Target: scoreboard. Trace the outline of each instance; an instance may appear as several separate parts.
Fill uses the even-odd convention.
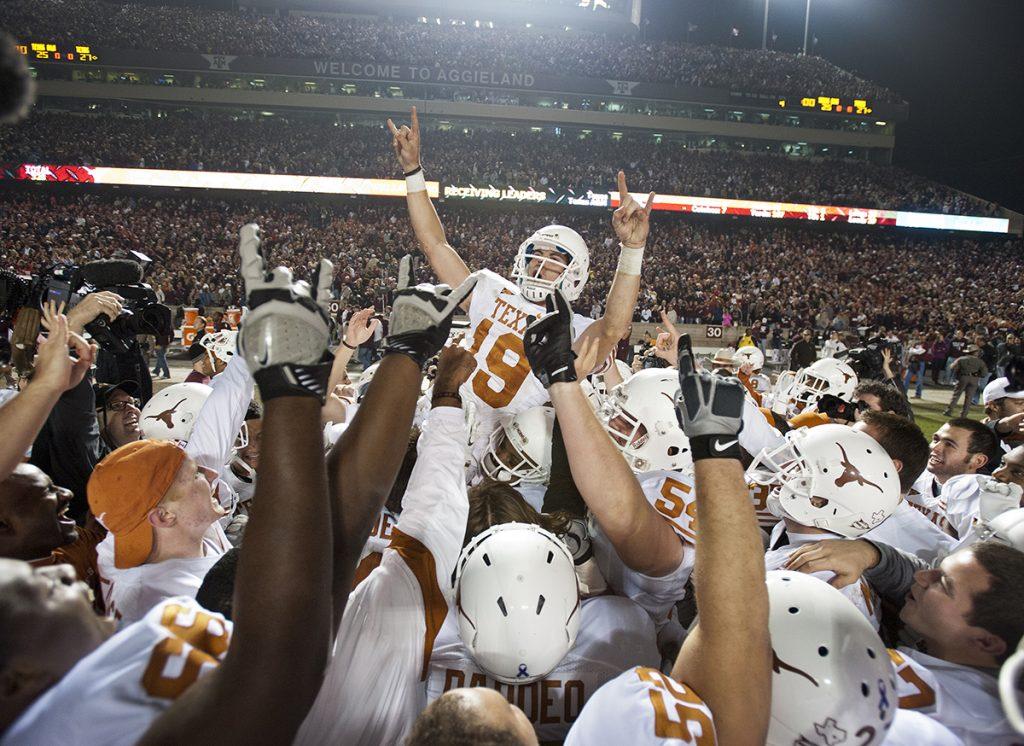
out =
[[[31,42],[17,45],[18,51],[32,61],[59,62],[77,62],[94,63],[99,62],[99,58],[92,51],[90,46],[79,44],[66,44],[51,42]]]
[[[873,113],[874,107],[865,99],[851,99],[829,96],[805,96],[793,100],[782,98],[778,99],[778,106],[782,109],[851,114],[867,116]]]

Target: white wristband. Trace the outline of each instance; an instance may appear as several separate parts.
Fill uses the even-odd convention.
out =
[[[627,247],[620,243],[620,253],[616,272],[630,276],[639,276],[641,273],[641,268],[645,247],[635,248]]]
[[[427,190],[425,179],[422,169],[421,169],[414,174],[405,178],[407,191],[408,194],[419,192],[423,192]]]

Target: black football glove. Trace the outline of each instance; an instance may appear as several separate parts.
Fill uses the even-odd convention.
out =
[[[327,352],[330,329],[328,306],[331,296],[333,265],[326,259],[321,260],[314,279],[315,288],[303,281],[294,281],[290,270],[284,267],[268,270],[257,224],[247,224],[240,229],[239,248],[248,309],[238,335],[238,348],[259,387],[264,402],[280,396],[308,396],[317,398],[323,404],[333,359]]]
[[[561,290],[556,287],[546,299],[547,313],[537,319],[528,326],[524,334],[524,343],[525,353],[532,371],[546,389],[553,383],[573,382],[577,380],[575,365],[576,354],[572,349],[572,310]]]
[[[437,354],[447,342],[454,314],[460,305],[473,290],[478,278],[472,274],[457,288],[453,290],[447,285],[420,284],[410,287],[413,280],[412,273],[411,256],[407,255],[401,260],[399,275],[399,289],[396,295],[390,320],[389,333],[384,345],[384,354],[400,353],[413,359],[422,370],[427,362]]]
[[[737,436],[742,428],[742,414],[744,398],[744,387],[735,377],[724,377],[697,371],[688,333],[680,336],[678,365],[681,394],[676,406],[680,424],[690,443],[694,461],[709,458],[740,459],[740,449]]]

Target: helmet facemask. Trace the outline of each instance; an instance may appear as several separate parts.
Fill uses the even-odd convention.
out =
[[[535,483],[542,483],[546,477],[544,468],[531,459],[529,455],[515,445],[503,426],[495,430],[490,436],[488,449],[481,460],[481,469],[490,478],[514,486],[522,482]]]
[[[589,261],[585,245],[575,248],[557,240],[554,235],[542,235],[540,231],[525,241],[517,252],[511,276],[527,300],[540,304],[555,288],[559,288],[570,302],[575,301],[581,294],[588,277]],[[541,275],[546,268],[556,268],[560,273],[553,279],[544,279]],[[558,257],[544,256],[539,253],[543,249],[557,251]],[[571,232],[581,244],[582,240],[577,234]]]

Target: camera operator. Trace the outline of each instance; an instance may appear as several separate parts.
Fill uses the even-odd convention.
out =
[[[0,407],[0,426],[6,436],[0,440],[0,480],[6,479],[23,459],[44,425],[51,410],[65,392],[76,387],[83,380],[95,356],[95,348],[87,344],[83,338],[69,330],[68,318],[60,314],[51,306],[44,316],[51,333],[39,346],[31,381],[20,393]],[[68,355],[69,348],[74,351],[77,360]]]
[[[92,378],[86,373],[74,386],[63,391],[53,405],[42,410],[47,417],[32,446],[31,463],[49,475],[56,484],[73,492],[69,514],[81,525],[87,513],[86,485],[95,465],[110,451],[141,436],[138,426],[139,411],[138,384],[130,380],[94,386]],[[114,321],[122,312],[120,296],[111,292],[96,292],[88,295],[68,313],[67,322],[69,330],[83,328],[102,316]]]

